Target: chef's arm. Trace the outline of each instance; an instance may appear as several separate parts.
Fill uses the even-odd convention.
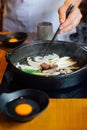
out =
[[[60,7],[58,11],[59,15],[60,25],[61,23],[60,28],[60,33],[68,32],[72,30],[80,23],[82,16],[82,15],[79,8],[80,3],[84,0],[65,0],[64,4]],[[70,4],[73,4],[74,5],[74,9],[73,10],[68,17],[67,19],[66,16],[66,12]]]

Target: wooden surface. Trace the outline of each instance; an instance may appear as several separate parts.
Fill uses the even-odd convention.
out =
[[[13,121],[5,116],[4,116],[2,112],[0,112],[0,130],[87,130],[87,99],[62,99],[56,98],[58,99],[50,99],[49,105],[48,106],[44,112],[43,112],[31,121],[30,122],[22,123],[17,122]],[[7,65],[5,58],[6,51],[4,49],[4,51],[0,49],[0,82],[1,82],[3,75]]]
[[[3,75],[7,65],[5,55],[6,55],[6,51],[4,51],[0,49],[0,83],[1,83]]]
[[[3,115],[1,112],[0,117],[0,130],[87,130],[87,100],[85,99],[50,99],[49,105],[48,106],[46,110],[31,121],[29,122],[23,123],[19,123],[11,120],[4,116]]]

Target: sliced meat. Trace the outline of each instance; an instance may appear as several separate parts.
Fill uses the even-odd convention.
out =
[[[42,69],[42,70],[46,70],[50,69],[51,66],[49,66],[51,65],[45,62],[44,62],[40,65]]]
[[[49,69],[41,71],[49,75],[52,74],[58,70],[58,65],[55,65],[55,66]]]

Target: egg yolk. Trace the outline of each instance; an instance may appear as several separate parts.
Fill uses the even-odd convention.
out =
[[[15,111],[18,115],[25,116],[31,113],[32,111],[32,106],[28,104],[20,104],[15,107]]]
[[[10,38],[9,41],[10,42],[18,42],[18,39],[14,38]]]

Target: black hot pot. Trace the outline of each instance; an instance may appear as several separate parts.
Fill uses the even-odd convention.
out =
[[[30,84],[30,88],[40,89],[40,88],[44,90],[56,90],[64,88],[72,87],[82,82],[86,79],[87,73],[87,51],[84,47],[79,45],[75,43],[71,43],[63,41],[55,41],[49,49],[48,52],[48,54],[53,52],[57,54],[61,57],[65,56],[69,56],[74,58],[82,64],[82,67],[78,70],[71,73],[61,75],[49,76],[48,77],[44,76],[30,74],[23,72],[17,68],[15,67],[16,63],[25,59],[27,58],[25,57],[31,56],[42,55],[45,51],[46,48],[49,43],[49,41],[34,41],[34,42],[27,44],[21,45],[13,50],[11,53],[7,53],[6,56],[7,61],[11,68],[14,73],[14,74],[19,75],[20,78],[21,76],[21,83],[24,79],[26,84],[28,82]]]

